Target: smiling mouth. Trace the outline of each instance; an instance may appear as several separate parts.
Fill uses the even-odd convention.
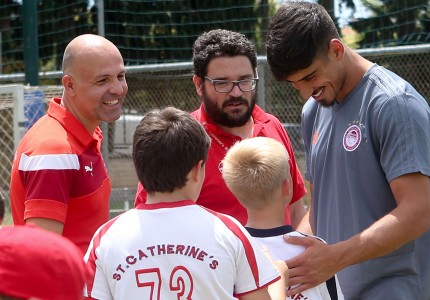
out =
[[[119,101],[117,98],[116,100],[104,101],[103,104],[110,106],[111,106],[115,105],[119,103]]]
[[[321,96],[322,93],[324,89],[324,87],[321,87],[321,88],[315,91],[314,92],[312,95],[312,97],[316,98],[320,96]]]

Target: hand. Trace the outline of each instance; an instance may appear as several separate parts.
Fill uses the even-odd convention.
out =
[[[334,276],[341,268],[337,262],[339,255],[337,252],[338,247],[334,245],[329,245],[313,237],[297,237],[284,235],[284,240],[291,244],[300,245],[305,247],[305,251],[302,253],[290,259],[285,261],[289,269],[289,280],[288,285],[294,288],[287,291],[287,296],[295,295],[318,285]]]
[[[263,252],[267,258],[271,261],[278,270],[281,276],[281,279],[276,282],[269,285],[268,290],[272,300],[276,299],[280,299],[285,300],[286,296],[286,290],[288,285],[289,271],[287,264],[282,260],[275,260],[271,255],[267,247],[263,246],[262,248]]]

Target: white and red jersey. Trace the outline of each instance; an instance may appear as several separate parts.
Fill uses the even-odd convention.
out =
[[[189,199],[172,203],[141,204],[135,209],[130,210],[104,224],[96,233],[84,258],[91,272],[91,277],[86,285],[84,295],[96,299],[146,299],[150,300],[171,299],[235,299],[236,296],[254,291],[267,286],[280,278],[278,271],[262,252],[257,244],[238,221],[229,216],[201,207]]]
[[[251,235],[258,242],[261,247],[265,246],[269,251],[273,259],[280,260],[288,260],[302,253],[305,249],[305,247],[288,243],[284,241],[284,235],[303,237],[311,235],[306,235],[297,231],[294,231],[291,226],[286,225],[284,226],[267,229],[259,229],[247,227],[246,228]],[[290,299],[293,300],[303,299],[312,300],[344,300],[344,296],[338,282],[337,275],[335,275],[323,283],[292,296],[286,298],[286,300]],[[320,240],[324,242],[323,240],[315,236],[311,236]]]

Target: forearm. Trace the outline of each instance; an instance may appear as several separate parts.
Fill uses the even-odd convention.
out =
[[[315,234],[314,228],[312,204],[312,199],[313,185],[309,182],[308,191],[310,200],[308,206],[307,211],[304,207],[301,202],[305,199],[300,200],[300,203],[297,203],[305,210],[304,215],[301,208],[297,208],[297,214],[294,208],[291,213],[292,226],[298,231],[307,234]],[[295,206],[296,203],[291,206]]]
[[[290,272],[289,282],[291,286],[299,285],[287,292],[288,297],[315,286],[328,279],[341,270],[349,266],[388,254],[420,236],[430,228],[430,179],[422,174],[417,173],[402,176],[393,180],[390,184],[397,206],[391,211],[361,232],[346,240],[328,245],[310,238],[303,238],[284,236],[287,242],[303,246],[307,249],[301,254],[286,261]],[[311,206],[310,213],[311,219],[313,210]]]
[[[312,229],[311,222],[310,211],[308,210],[303,217],[299,223],[298,221],[298,225],[292,227],[296,230],[302,233],[309,234],[314,234]]]
[[[291,205],[290,206],[290,212],[291,224],[294,229],[301,232],[311,234],[311,232],[309,220],[309,215],[307,211],[302,203],[303,199],[298,201]]]

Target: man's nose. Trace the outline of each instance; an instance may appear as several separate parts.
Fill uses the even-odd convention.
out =
[[[127,85],[125,81],[120,81],[122,80],[115,79],[112,83],[110,88],[110,92],[113,94],[123,94],[125,90],[129,89],[128,88]]]
[[[238,97],[242,95],[243,93],[240,89],[238,84],[235,84],[229,94],[234,97]]]

